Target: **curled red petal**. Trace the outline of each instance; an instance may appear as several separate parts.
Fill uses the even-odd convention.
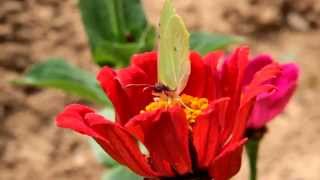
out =
[[[157,176],[158,174],[153,171],[149,165],[146,158],[140,151],[136,141],[121,125],[112,123],[111,121],[105,119],[101,116],[95,114],[93,110],[85,106],[79,105],[70,105],[65,108],[65,111],[59,114],[56,119],[57,125],[64,128],[68,128],[89,136],[95,139],[102,147],[112,157],[120,163],[125,165],[138,174],[148,177]]]
[[[252,80],[256,72],[260,71],[262,68],[272,63],[274,63],[273,62],[272,58],[268,55],[259,55],[250,61],[246,69],[245,76],[243,83],[244,85],[248,85]]]
[[[191,172],[191,161],[189,151],[189,139],[188,134],[189,132],[186,118],[184,113],[182,109],[177,107],[166,110],[160,110],[148,113],[144,113],[134,117],[126,126],[132,134],[134,134],[146,147],[149,151],[152,163],[154,168],[158,171],[160,171],[167,176],[173,176],[173,170],[167,168],[169,164],[178,174],[185,174]]]
[[[94,137],[98,136],[97,135],[92,129],[88,127],[88,126],[84,120],[84,117],[86,114],[94,112],[91,108],[78,104],[72,104],[65,107],[64,111],[58,114],[55,119],[56,124],[58,127],[71,129],[83,134]]]
[[[136,140],[125,128],[118,124],[111,123],[111,122],[106,120],[101,116],[93,113],[89,113],[85,118],[90,127],[102,137],[105,139],[97,139],[97,142],[115,159],[121,163],[125,165],[133,171],[142,176],[148,177],[153,176],[159,175],[153,171],[150,166],[146,157],[141,153]]]
[[[252,80],[249,84],[249,86],[257,86],[267,81],[277,77],[281,72],[281,68],[279,64],[275,63],[271,63],[262,68],[260,71],[256,72]]]
[[[123,125],[129,120],[129,118],[133,116],[132,107],[133,106],[129,100],[128,94],[126,92],[123,88],[116,74],[112,69],[108,67],[104,67],[99,73],[97,77],[97,78],[100,83],[100,85],[111,101],[113,105],[116,112],[116,118],[117,122]],[[127,108],[122,108],[125,107]]]
[[[241,162],[242,156],[243,146],[246,141],[246,139],[244,139],[236,143],[232,144],[225,148],[223,152],[218,156],[216,158],[211,164],[209,168],[209,173],[211,177],[215,180],[228,180],[236,174],[240,170],[241,166]]]

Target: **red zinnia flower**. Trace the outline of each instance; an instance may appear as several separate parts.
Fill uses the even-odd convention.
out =
[[[238,48],[235,52],[222,61],[220,61],[223,54],[219,52],[213,52],[203,58],[195,52],[190,53],[191,73],[186,87],[177,99],[162,95],[154,95],[153,89],[141,85],[148,84],[153,85],[157,83],[157,52],[151,52],[133,56],[132,63],[130,67],[115,71],[108,67],[103,68],[98,76],[99,82],[113,104],[116,112],[116,122],[114,123],[97,114],[91,109],[82,105],[75,104],[67,106],[63,112],[59,114],[56,120],[58,126],[71,129],[92,137],[117,161],[143,177],[154,179],[163,179],[171,177],[179,179],[197,178],[221,180],[226,180],[236,174],[240,168],[242,148],[246,140],[243,135],[256,96],[263,92],[270,91],[274,86],[265,83],[281,71],[277,63],[271,63],[255,74],[249,84],[243,87],[243,81],[248,61],[248,48]],[[140,150],[138,141],[142,143],[148,150],[148,154],[143,154]]]

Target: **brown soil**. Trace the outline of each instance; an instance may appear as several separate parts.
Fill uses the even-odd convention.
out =
[[[0,0],[0,73],[1,77],[0,82],[0,179],[7,180],[42,179],[50,180],[63,179],[91,180],[99,179],[104,169],[95,161],[85,138],[69,131],[56,128],[53,121],[54,115],[62,109],[65,104],[79,100],[55,90],[44,90],[33,88],[25,88],[12,85],[9,81],[18,78],[32,64],[53,56],[66,57],[72,63],[96,73],[97,68],[90,60],[90,54],[77,7],[74,0],[57,1],[53,0]],[[320,0],[267,0],[243,0],[236,3],[232,0],[217,0],[213,1],[201,0],[175,0],[176,7],[185,20],[188,26],[194,30],[229,33],[245,36],[253,54],[267,52],[286,63],[287,59],[294,59],[301,67],[302,76],[297,94],[285,113],[270,124],[268,133],[263,141],[259,167],[261,180],[320,180],[320,143],[318,139],[320,135],[320,113],[316,104],[320,99],[318,95],[320,75],[318,73],[320,50]],[[156,24],[162,1],[150,1],[144,0],[145,8],[151,23]],[[245,163],[241,172],[236,179],[245,179],[247,169]]]

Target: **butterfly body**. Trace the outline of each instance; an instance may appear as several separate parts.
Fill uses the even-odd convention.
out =
[[[153,88],[153,91],[157,93],[159,93],[167,91],[172,91],[169,89],[170,88],[161,83],[156,83]]]
[[[161,83],[157,83],[151,88],[153,88],[152,91],[153,91],[152,94],[157,97],[160,97],[173,98],[177,96],[176,92],[174,90],[170,90],[170,88],[165,85]]]

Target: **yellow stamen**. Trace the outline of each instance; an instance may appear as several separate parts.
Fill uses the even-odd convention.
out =
[[[176,98],[165,96],[167,97],[163,97],[159,96],[159,98],[155,98],[154,102],[152,102],[146,106],[144,110],[141,111],[141,113],[146,112],[155,111],[153,110],[168,108],[178,105],[182,107],[183,108],[186,115],[186,118],[190,124],[195,123],[197,118],[208,106],[208,100],[205,98],[198,98],[184,94],[179,97],[174,97]]]

